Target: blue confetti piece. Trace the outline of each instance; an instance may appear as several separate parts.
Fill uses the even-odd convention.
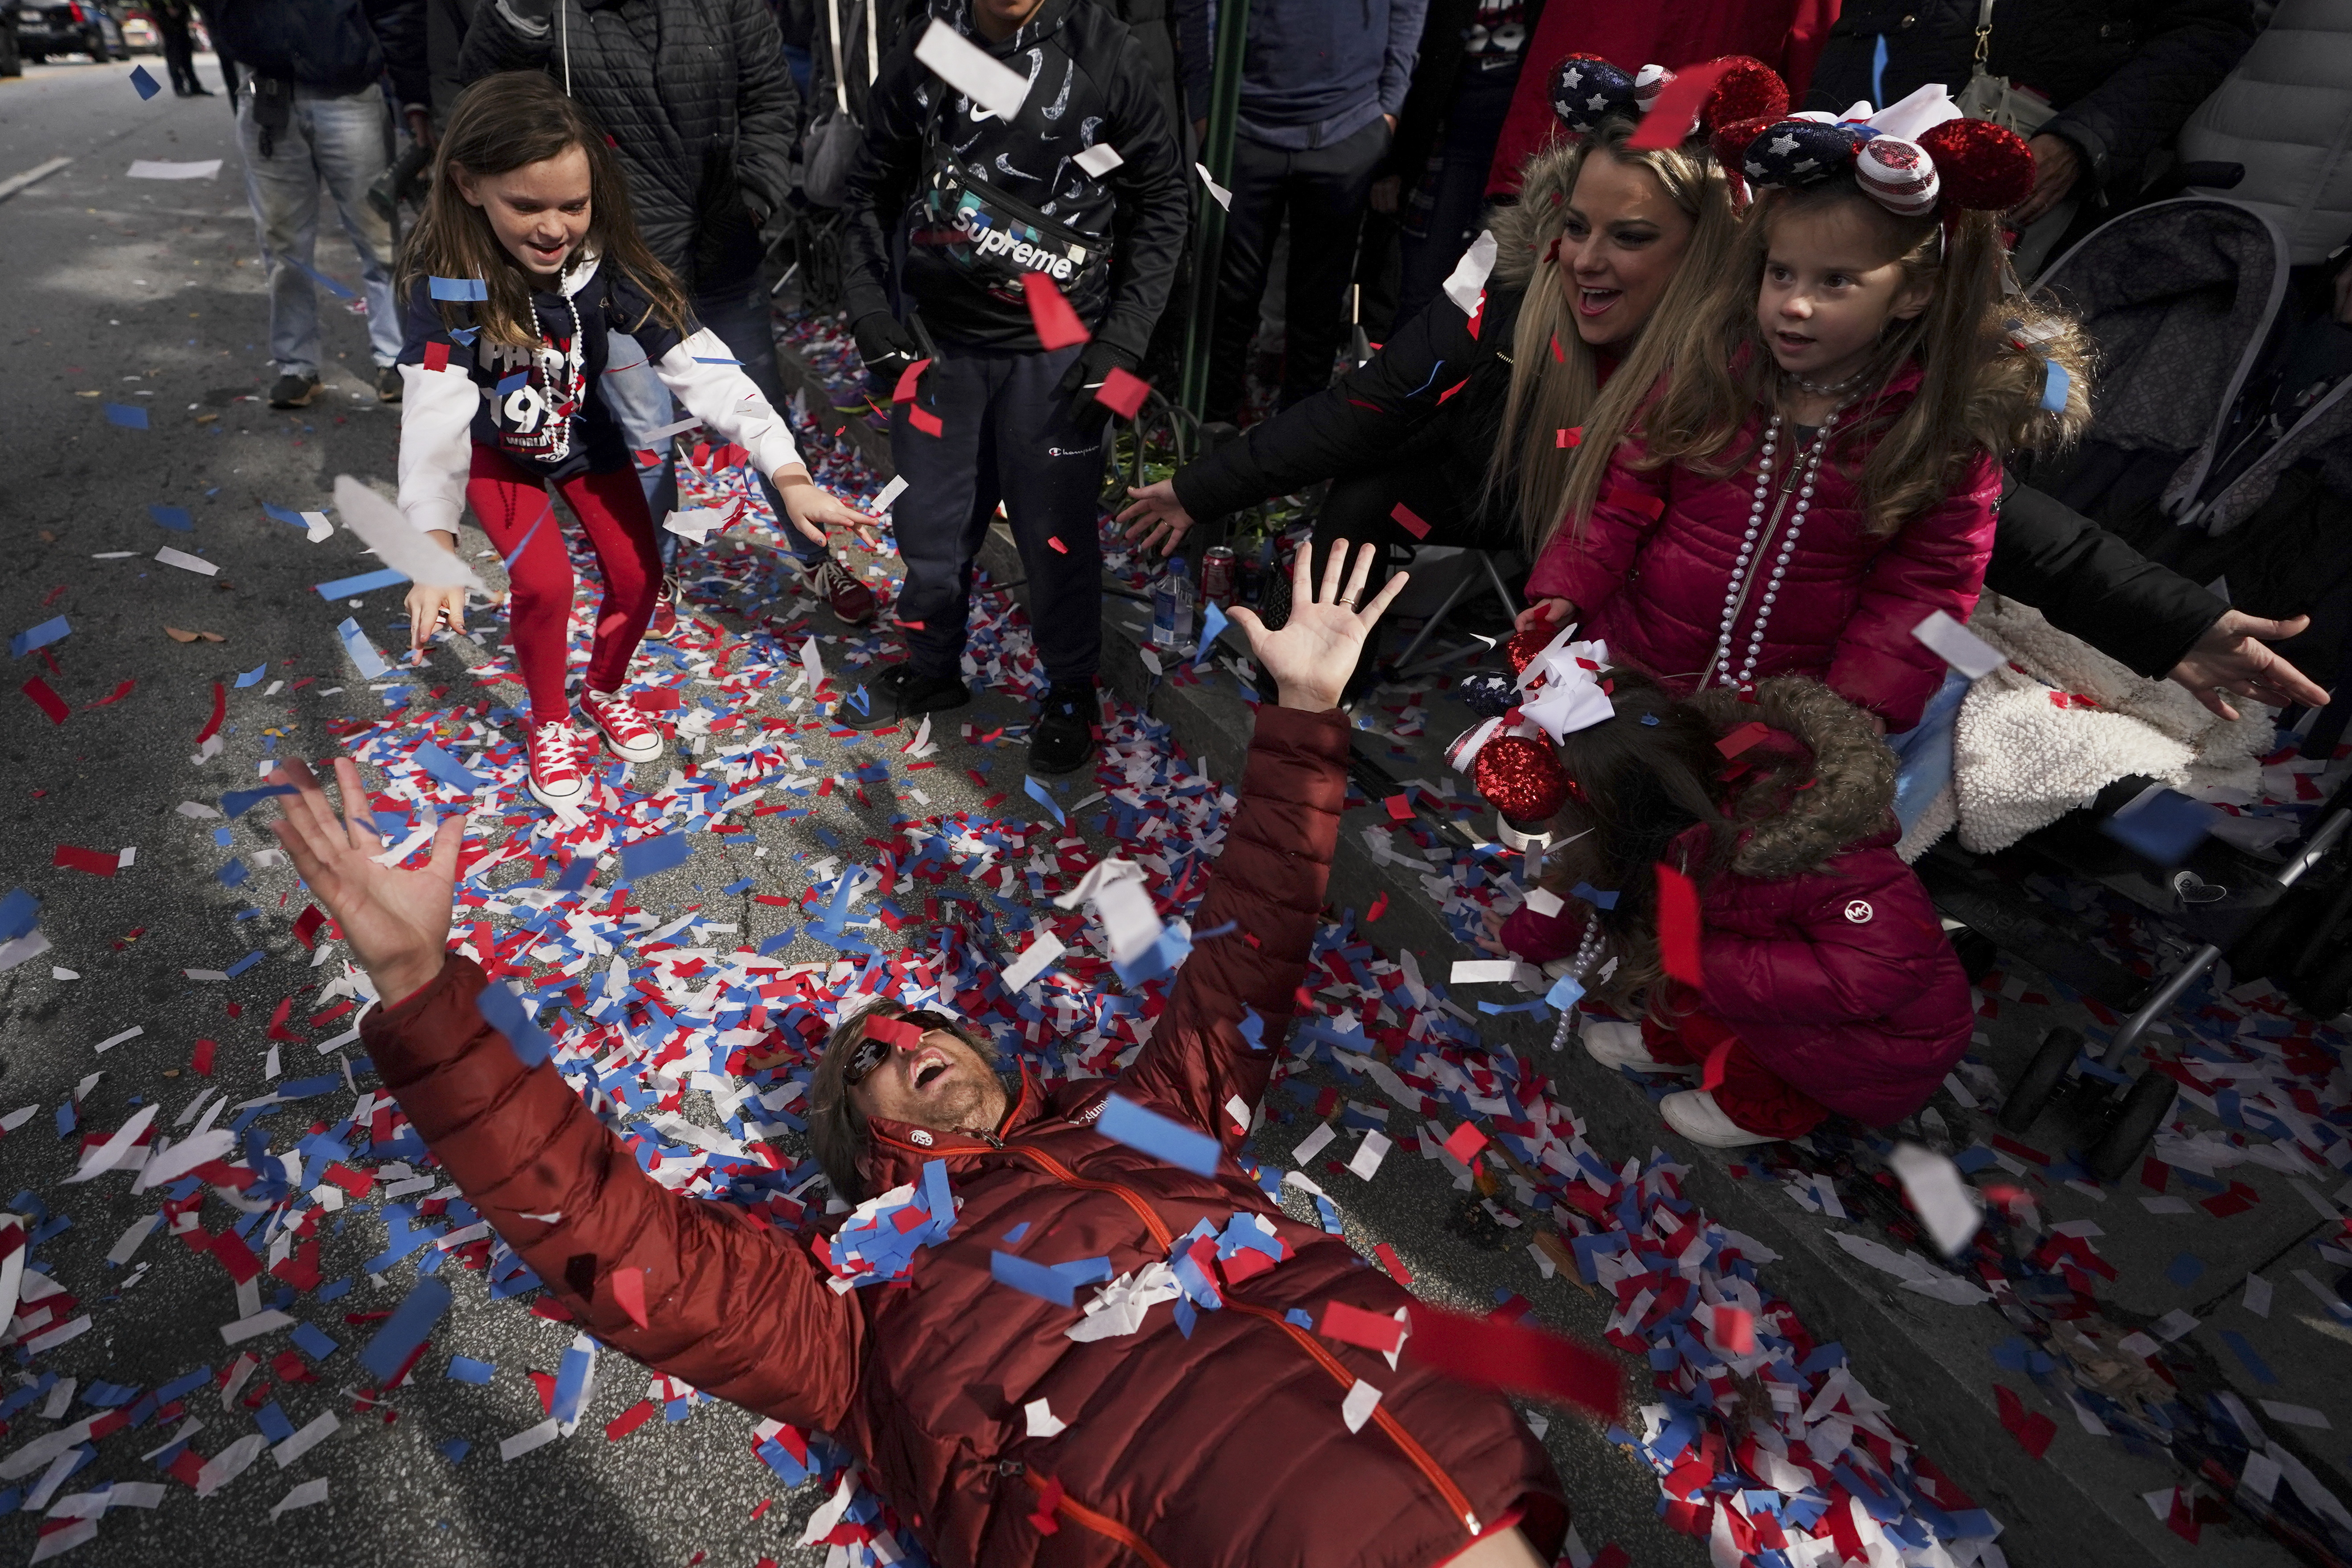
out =
[[[161,85],[143,65],[137,65],[130,74],[129,79],[142,100],[152,100],[162,89]]]
[[[58,641],[70,634],[71,628],[66,617],[60,616],[14,635],[10,645],[14,658],[22,658],[30,652]]]
[[[486,985],[477,1001],[483,1018],[504,1036],[525,1068],[534,1067],[552,1057],[552,1044],[526,1009],[520,996],[497,981]]]
[[[2220,1337],[2246,1367],[2258,1382],[2266,1385],[2276,1385],[2279,1380],[2275,1373],[2250,1342],[2237,1331],[2224,1329],[2218,1331]]]
[[[1219,637],[1230,624],[1227,616],[1215,602],[1210,601],[1204,608],[1199,644],[1193,662],[1196,669],[1210,658]]]
[[[448,1284],[428,1277],[418,1281],[360,1353],[360,1362],[380,1388],[389,1384],[423,1343],[452,1306],[453,1295]]]
[[[2055,413],[2062,412],[2066,405],[2071,385],[2071,377],[2064,366],[2054,360],[2045,360],[2045,373],[2040,403],[2042,410]]]
[[[337,634],[363,679],[374,679],[389,672],[390,667],[359,625],[355,617],[348,617],[337,626]]]
[[[529,371],[518,370],[499,379],[496,385],[499,396],[507,396],[525,387],[529,381]]]
[[[1660,721],[1654,714],[1645,713],[1641,716],[1641,721],[1644,726],[1654,727],[1658,725]]]
[[[1559,1012],[1565,1013],[1573,1007],[1585,993],[1585,988],[1574,975],[1563,975],[1556,983],[1544,998],[1546,1003]]]
[[[289,1336],[293,1343],[314,1362],[323,1361],[332,1356],[340,1348],[339,1344],[313,1324],[300,1321],[295,1328]]]
[[[1620,896],[1619,892],[1595,889],[1586,883],[1579,882],[1571,890],[1571,896],[1588,902],[1603,910],[1613,910],[1617,906]]]
[[[451,1438],[435,1446],[452,1464],[461,1462],[470,1450],[471,1445],[469,1441],[460,1438]]]
[[[486,281],[479,279],[456,279],[428,276],[429,295],[432,300],[461,302],[488,300]]]
[[[1088,1258],[1072,1260],[1050,1266],[1054,1273],[1074,1286],[1109,1281],[1115,1277],[1109,1258],[1103,1256]]]
[[[2175,867],[2187,858],[2211,831],[2212,824],[2221,815],[2217,809],[2169,789],[2162,789],[2136,800],[2099,824],[2101,833],[2164,868]]]
[[[465,767],[454,757],[436,744],[426,742],[418,747],[413,754],[413,760],[435,779],[452,787],[472,793],[486,787],[487,782]]]
[[[446,1373],[448,1379],[474,1385],[486,1385],[492,1381],[496,1369],[492,1363],[459,1355],[452,1357]]]
[[[694,356],[696,363],[705,364],[740,365],[742,362],[733,357],[725,355],[714,356]]]
[[[1018,1244],[1032,1227],[1032,1222],[1023,1221],[1007,1233],[1004,1239],[1008,1245]]]
[[[265,956],[263,952],[257,950],[248,952],[226,969],[224,973],[230,978],[235,979],[257,965]]]
[[[992,1275],[997,1282],[1065,1308],[1075,1305],[1075,1289],[1073,1283],[1046,1267],[1000,1250],[992,1250],[991,1255]]]
[[[757,951],[760,956],[767,956],[789,945],[797,933],[797,928],[788,928],[761,942]]]
[[[1026,776],[1024,789],[1027,795],[1045,807],[1058,826],[1066,826],[1065,811],[1053,800],[1049,788],[1033,776]]]
[[[378,589],[409,582],[408,574],[389,567],[373,572],[315,584],[316,591],[325,599],[331,600],[351,597]]]
[[[721,889],[720,896],[730,897],[738,896],[749,890],[755,885],[752,878],[743,878]]]
[[[620,849],[622,882],[629,882],[685,864],[692,851],[688,836],[682,831],[623,845]]]
[[[308,531],[310,524],[298,510],[280,507],[268,503],[262,503],[262,509],[266,515],[281,521],[299,531]]]
[[[5,900],[0,900],[0,941],[12,941],[27,933],[38,921],[41,907],[39,901],[26,889],[20,886],[10,892]]]
[[[1252,1008],[1245,1008],[1245,1016],[1238,1026],[1239,1031],[1253,1050],[1261,1050],[1265,1048],[1264,1035],[1264,1019]]]
[[[256,1425],[267,1443],[273,1446],[284,1442],[294,1435],[295,1427],[275,1400],[267,1403],[254,1414]]]
[[[295,785],[265,785],[249,790],[225,792],[220,798],[220,808],[226,817],[233,820],[240,816],[265,799],[299,793]]]
[[[1314,1320],[1310,1314],[1302,1310],[1295,1308],[1286,1311],[1285,1316],[1286,1321],[1303,1329],[1313,1331],[1315,1327]]]
[[[576,1345],[567,1349],[560,1363],[550,1414],[566,1427],[575,1425],[583,1415],[583,1407],[590,1393],[590,1377],[594,1359],[593,1351]]]
[[[447,329],[448,336],[463,346],[471,347],[478,336],[479,328],[463,328],[452,327]]]
[[[171,531],[185,532],[193,531],[193,517],[186,508],[152,503],[148,509],[152,519],[157,525]]]
[[[336,297],[347,300],[356,300],[358,296],[350,287],[306,264],[296,261],[292,264],[305,273],[317,284]]]
[[[556,891],[576,892],[585,886],[593,877],[596,868],[593,857],[581,856],[567,863],[552,886]]]
[[[249,869],[240,859],[233,858],[216,872],[217,879],[226,887],[234,888],[241,885],[250,875]]]
[[[861,683],[846,700],[852,705],[860,715],[870,714],[870,700],[866,688]]]
[[[1220,1147],[1213,1138],[1114,1093],[1108,1096],[1095,1130],[1107,1138],[1204,1177],[1214,1176],[1219,1163]]]
[[[250,671],[239,673],[236,678],[234,684],[236,689],[243,689],[257,684],[267,675],[268,666],[266,661]]]
[[[2184,1252],[2175,1256],[2167,1268],[2166,1278],[2173,1284],[2183,1289],[2192,1287],[2207,1270],[2207,1264],[2194,1253]]]
[[[110,403],[104,405],[105,416],[110,424],[123,427],[143,430],[150,428],[148,410],[143,406]]]

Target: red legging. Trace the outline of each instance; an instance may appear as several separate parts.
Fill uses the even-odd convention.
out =
[[[1741,1128],[1778,1139],[1796,1138],[1811,1131],[1829,1115],[1827,1109],[1782,1079],[1723,1025],[1706,1014],[1694,1012],[1685,1015],[1678,1028],[1661,1026],[1654,1018],[1645,1017],[1642,1026],[1643,1041],[1654,1060],[1706,1066],[1714,1051],[1721,1049],[1722,1079],[1710,1090],[1718,1107]]]
[[[533,726],[569,720],[572,709],[566,693],[567,631],[575,578],[546,482],[495,448],[476,445],[467,490],[468,504],[500,557],[508,559],[512,647],[530,700]],[[662,570],[655,530],[637,475],[624,468],[611,473],[580,473],[556,482],[556,488],[587,531],[604,581],[604,597],[584,675],[589,689],[617,691],[655,608]]]

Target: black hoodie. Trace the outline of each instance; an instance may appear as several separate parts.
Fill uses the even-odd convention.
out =
[[[1190,220],[1188,183],[1146,52],[1126,26],[1093,0],[1047,0],[1011,39],[997,44],[977,34],[965,0],[933,0],[930,16],[907,27],[887,55],[872,93],[864,144],[847,182],[850,318],[889,309],[892,241],[908,239],[900,288],[938,339],[975,348],[1039,349],[1026,300],[1011,280],[1021,269],[1050,271],[1094,335],[1140,358],[1166,300]],[[1010,123],[977,107],[915,58],[913,49],[934,17],[1030,80],[1030,90]],[[968,224],[939,221],[926,208],[943,174],[995,210],[1000,232],[982,236]],[[1075,163],[1082,152],[1107,144],[1123,161],[1098,178]],[[1054,258],[1080,264],[1057,268],[1027,237],[1042,237]]]

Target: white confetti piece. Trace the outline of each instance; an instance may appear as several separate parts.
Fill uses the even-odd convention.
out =
[[[216,563],[166,545],[160,548],[153,559],[158,562],[207,576],[217,574],[219,568]]]
[[[1210,195],[1221,207],[1230,210],[1232,193],[1218,184],[1204,165],[1196,162],[1196,172]]]
[[[1066,1424],[1053,1414],[1046,1398],[1039,1398],[1024,1405],[1027,1436],[1033,1437],[1048,1438],[1057,1436],[1066,1429]]]
[[[1028,78],[1011,69],[961,36],[951,24],[934,17],[918,42],[914,52],[917,59],[969,99],[1000,119],[1010,121],[1017,115],[1029,90]]]
[[[1016,993],[1025,988],[1066,952],[1065,944],[1050,931],[1041,931],[1015,961],[1002,973],[1001,979],[1006,991]]]
[[[1975,680],[2003,664],[2004,657],[1942,610],[1934,611],[1914,628],[1913,636],[1960,673]]]
[[[194,161],[141,160],[131,162],[127,177],[151,180],[181,181],[215,178],[219,174],[223,161],[219,159]]]
[[[1443,286],[1445,296],[1467,315],[1477,310],[1498,252],[1498,243],[1490,229],[1482,232],[1463,255]]]
[[[1124,163],[1124,159],[1113,147],[1106,143],[1098,143],[1081,152],[1073,161],[1080,168],[1092,176],[1099,178]]]
[[[321,1477],[304,1481],[296,1486],[269,1510],[273,1523],[284,1512],[323,1504],[329,1500],[329,1479]]]
[[[1958,1257],[1982,1224],[1982,1209],[1975,1192],[1950,1159],[1916,1143],[1899,1142],[1887,1160],[1938,1248],[1948,1258]]]
[[[502,1461],[509,1462],[558,1439],[561,1436],[559,1420],[551,1418],[505,1438],[499,1443],[499,1452]]]
[[[1349,1432],[1359,1432],[1370,1418],[1381,1396],[1381,1390],[1359,1378],[1353,1384],[1342,1403],[1342,1416]]]

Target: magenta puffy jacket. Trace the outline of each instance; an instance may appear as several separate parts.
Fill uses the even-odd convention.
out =
[[[1857,467],[1826,462],[1771,615],[1756,676],[1810,675],[1883,718],[1890,733],[1912,729],[1946,673],[1942,660],[1911,636],[1918,623],[1938,608],[1965,623],[1977,603],[1992,546],[2001,472],[1994,455],[1983,453],[1947,499],[1887,539],[1870,536],[1857,503]],[[1612,656],[1647,668],[1679,692],[1694,689],[1713,656],[1728,584],[1750,513],[1763,419],[1755,416],[1738,437],[1751,456],[1728,478],[1707,478],[1677,464],[1641,469],[1643,443],[1636,437],[1619,445],[1590,520],[1559,529],[1530,574],[1528,597],[1570,599],[1579,608],[1582,637],[1604,639]],[[1916,392],[1920,374],[1912,363],[1858,413],[1884,425],[1899,414]],[[1773,531],[1758,542],[1768,574],[1790,506],[1775,483]],[[1751,588],[1735,626],[1735,664],[1744,658],[1758,596]],[[1785,446],[1775,476],[1788,474]]]
[[[1730,1028],[1776,1075],[1834,1111],[1879,1126],[1916,1112],[1968,1047],[1974,1016],[1967,982],[1925,888],[1893,849],[1898,835],[1890,811],[1895,760],[1857,711],[1812,681],[1776,680],[1761,685],[1752,704],[1717,689],[1697,698],[1724,733],[1759,719],[1776,732],[1743,751],[1722,798],[1727,813],[1749,818],[1729,868],[1701,884],[1703,992],[1696,1006]],[[1500,942],[1519,957],[1542,964],[1575,951],[1586,906],[1571,897],[1557,919],[1522,908],[1501,927]],[[1700,847],[1696,827],[1675,844],[1696,861]]]

